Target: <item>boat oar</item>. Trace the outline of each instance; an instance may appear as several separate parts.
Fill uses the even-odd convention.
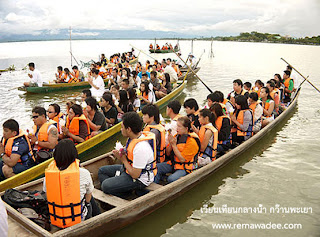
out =
[[[174,51],[173,51],[180,60],[186,65],[187,65],[187,66],[192,72],[200,81],[210,92],[210,93],[214,93],[213,92],[201,79],[195,72],[182,58]],[[169,46],[167,43],[168,47],[169,47]]]
[[[130,46],[136,49],[144,54],[149,57],[153,59],[154,60],[158,60],[154,58],[148,54],[141,50],[130,44]]]
[[[18,87],[13,87],[15,88],[8,89],[8,91],[14,90],[20,88]]]
[[[198,61],[195,66],[196,69],[197,67],[197,66],[199,63],[202,57],[205,52],[205,48],[204,50]]]
[[[282,60],[294,69],[300,76],[304,78],[304,80],[301,84],[305,81],[306,81],[315,89],[320,93],[320,90],[307,79],[307,77],[303,76],[298,70],[285,60],[286,59],[281,58],[281,60]]]

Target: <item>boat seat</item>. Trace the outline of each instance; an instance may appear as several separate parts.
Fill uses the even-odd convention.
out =
[[[127,204],[129,201],[126,200],[109,194],[106,194],[102,191],[95,188],[92,193],[94,198],[98,200],[113,206],[115,207]]]
[[[152,191],[153,191],[162,187],[164,187],[162,185],[158,184],[157,184],[153,182],[154,183],[152,183],[147,187],[146,188],[147,190]]]

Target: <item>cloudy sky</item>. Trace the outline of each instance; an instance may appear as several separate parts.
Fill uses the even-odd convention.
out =
[[[111,1],[95,0],[84,1],[64,0],[0,0],[0,34],[39,34],[39,30],[49,30],[53,34],[58,33],[60,29],[67,29],[70,25],[74,29],[88,29],[87,34],[92,34],[90,30],[98,29],[117,30],[135,29],[140,30],[148,30],[171,31],[183,33],[193,33],[199,35],[213,36],[224,35],[237,35],[241,32],[249,32],[253,31],[275,33],[297,37],[320,35],[320,0],[191,0],[162,0],[154,1],[132,0]]]

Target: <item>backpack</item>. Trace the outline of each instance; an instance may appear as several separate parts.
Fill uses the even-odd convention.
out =
[[[7,204],[16,209],[21,213],[27,217],[47,230],[49,230],[50,226],[50,220],[48,207],[47,200],[45,192],[36,190],[32,191],[22,191],[14,189],[7,189],[2,197],[2,198]],[[37,218],[30,216],[30,212],[23,212],[27,209],[32,209],[38,214]]]

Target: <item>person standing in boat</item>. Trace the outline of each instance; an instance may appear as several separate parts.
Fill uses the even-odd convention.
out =
[[[248,105],[247,98],[243,95],[236,95],[235,100],[236,110],[234,114],[230,115],[231,120],[233,123],[233,128],[231,129],[232,139],[232,144],[235,145],[241,144],[243,141],[247,140],[252,136],[253,132],[253,115],[252,111],[249,107]]]
[[[184,116],[177,119],[177,133],[174,137],[170,132],[168,136],[169,144],[166,148],[166,155],[170,157],[170,161],[166,162],[158,163],[157,166],[158,172],[155,178],[154,182],[159,183],[165,175],[167,173],[173,173],[166,179],[169,183],[173,182],[193,171],[193,170],[197,168],[197,160],[200,149],[200,142],[199,138],[197,134],[191,131],[191,122],[188,117]]]
[[[292,71],[286,70],[283,75],[283,83],[285,87],[284,90],[284,97],[283,102],[285,103],[290,102],[291,98],[291,94],[294,89],[294,83],[292,78],[290,78],[291,72]]]
[[[44,150],[50,152],[52,152],[58,142],[58,131],[56,125],[56,123],[52,121],[47,121],[46,112],[46,111],[43,107],[37,106],[33,108],[32,113],[32,117],[34,124],[33,129],[33,133],[29,134],[28,136],[30,140],[31,145],[33,146],[33,150],[36,151]]]
[[[249,95],[249,93],[245,90],[243,88],[243,84],[241,80],[239,79],[237,79],[233,81],[233,91],[229,93],[229,94],[227,98],[235,107],[235,97],[238,95],[244,95],[246,98],[247,99]]]
[[[154,181],[154,177],[157,171],[156,168],[156,154],[155,135],[150,132],[142,132],[142,128],[143,122],[140,116],[135,112],[129,112],[124,114],[122,123],[121,124],[121,132],[124,137],[128,137],[126,148],[127,149],[113,150],[113,154],[117,159],[123,163],[123,165],[109,165],[101,167],[98,172],[98,176],[101,184],[101,188],[104,193],[113,195],[124,198],[128,196],[134,190],[139,191],[143,190]]]
[[[92,77],[90,77],[89,76],[88,81],[91,86],[90,91],[91,89],[92,96],[97,98],[101,98],[105,90],[105,85],[103,80],[99,74],[99,70],[97,69],[92,69]]]
[[[4,180],[5,178],[9,178],[13,176],[30,168],[35,165],[35,160],[29,140],[26,134],[20,130],[18,122],[13,119],[9,119],[3,123],[3,137],[0,144],[0,158],[3,158],[0,162],[0,181]]]
[[[24,82],[24,86],[27,87],[42,87],[44,83],[45,84],[42,78],[41,74],[38,69],[35,68],[35,64],[32,62],[31,62],[28,64],[30,72],[28,75],[30,78],[30,82]]]

